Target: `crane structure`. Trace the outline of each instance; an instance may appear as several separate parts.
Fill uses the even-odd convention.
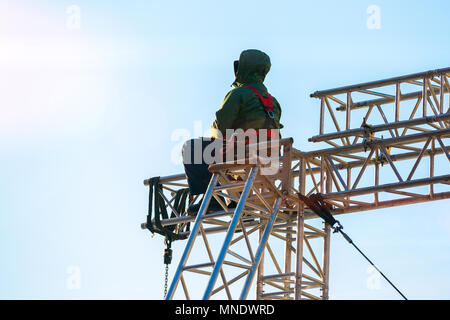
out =
[[[185,175],[181,174],[144,180],[146,186],[153,181],[159,202],[154,203],[163,211],[170,210],[171,214],[149,215],[143,227],[175,239],[186,239],[186,244],[165,299],[208,299],[212,298],[245,299],[329,299],[330,249],[331,228],[299,200],[298,193],[308,196],[319,193],[329,206],[331,214],[336,215],[450,198],[450,147],[445,143],[450,136],[450,67],[426,72],[315,92],[310,97],[320,100],[320,119],[318,135],[311,137],[308,141],[327,145],[317,150],[305,152],[295,149],[291,138],[279,139],[280,151],[277,174],[268,175],[262,174],[265,165],[260,161],[253,163],[228,162],[209,165],[212,177],[203,199],[186,195],[187,203],[202,202],[197,216],[190,216],[180,206],[180,190],[187,188]],[[213,196],[224,210],[205,213]]]

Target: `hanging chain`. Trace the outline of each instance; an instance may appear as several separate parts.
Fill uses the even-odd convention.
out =
[[[166,249],[164,250],[164,254],[165,274],[164,293],[164,299],[165,299],[167,295],[168,281],[168,275],[169,265],[171,262],[172,258],[171,239],[167,239],[166,237],[165,241]]]
[[[165,299],[167,295],[168,283],[168,274],[169,266],[167,263],[165,266],[165,274],[164,291],[164,299]]]

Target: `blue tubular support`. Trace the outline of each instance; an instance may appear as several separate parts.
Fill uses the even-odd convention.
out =
[[[202,299],[204,300],[208,300],[210,296],[215,284],[223,263],[234,233],[238,222],[241,216],[244,206],[246,200],[251,190],[252,185],[258,170],[258,167],[252,167],[246,182],[239,201],[235,210],[235,212],[233,217],[228,228],[221,250],[215,263],[214,268],[211,275],[206,288],[204,295]]]
[[[239,299],[244,300],[247,298],[250,287],[257,269],[259,266],[262,256],[264,250],[270,234],[278,212],[281,201],[281,198],[278,198],[275,203],[274,209],[272,215],[271,213],[270,219],[267,223],[255,256],[255,261],[247,276],[244,286]]]
[[[185,249],[179,263],[173,279],[166,297],[166,300],[171,300],[178,284],[180,277],[189,255],[194,243],[199,230],[199,226],[201,222],[202,217],[205,213],[211,199],[213,190],[217,183],[219,175],[216,172],[212,177],[199,210],[194,224],[189,236]]]

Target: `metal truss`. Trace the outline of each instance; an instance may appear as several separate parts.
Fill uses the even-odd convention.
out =
[[[443,69],[318,92],[310,96],[321,99],[319,135],[309,138],[311,142],[325,143],[330,146],[315,151],[303,152],[292,147],[293,139],[280,139],[281,150],[278,173],[271,175],[262,174],[263,164],[224,163],[209,166],[213,176],[203,200],[190,196],[191,203],[201,201],[200,211],[195,217],[176,211],[173,205],[176,190],[187,186],[184,174],[160,178],[165,206],[174,212],[174,217],[161,221],[161,226],[175,225],[177,234],[186,236],[187,241],[166,299],[218,298],[239,299],[329,299],[330,227],[324,223],[298,199],[297,192],[308,196],[319,192],[331,208],[334,215],[450,198],[450,158],[448,142],[450,135],[449,68]],[[214,197],[224,210],[216,212],[207,212],[209,202]],[[329,126],[325,120],[326,110],[336,131],[324,132]],[[352,129],[352,121],[361,121]]]
[[[406,135],[409,130],[424,132],[446,128],[449,124],[444,122],[449,119],[450,102],[445,98],[445,94],[450,92],[449,78],[450,74],[450,68],[441,69],[350,86],[315,92],[310,96],[320,99],[320,114],[319,135],[308,139],[312,142],[323,141],[333,146],[356,144],[362,138],[369,138],[371,133],[386,131],[393,138]],[[326,123],[328,119],[332,120],[333,125],[330,134],[325,132]],[[393,109],[391,122],[386,111]],[[371,121],[380,122],[377,126],[369,125]],[[345,114],[341,116],[332,109]],[[374,110],[377,115],[371,115]],[[426,127],[417,127],[424,124]],[[426,116],[432,114],[431,118]]]
[[[450,114],[449,83],[450,67],[421,73],[335,89],[316,92],[310,96],[321,99],[321,110],[319,135],[308,139],[313,142],[325,142],[333,147],[299,154],[305,163],[307,179],[311,180],[312,188],[309,193],[319,192],[336,207],[333,213],[344,213],[449,198],[449,192],[436,192],[435,188],[436,184],[448,184],[450,176],[448,164],[449,150],[444,141],[450,134]],[[337,132],[324,133],[325,105]],[[352,113],[362,111],[361,126],[357,128],[350,128]],[[332,185],[329,192],[325,192],[323,178],[325,172],[329,172],[332,179]],[[332,103],[338,103],[336,110],[345,112],[345,117],[341,117],[344,123],[340,125],[332,107]],[[406,192],[404,189],[428,185],[428,193]],[[381,199],[380,193],[396,194],[395,199]],[[367,99],[367,96],[378,96],[378,99]],[[371,116],[373,110],[378,113],[378,117]],[[345,103],[339,97],[343,95],[347,98]],[[362,195],[366,195],[364,202],[359,200]],[[339,129],[345,124],[346,131]],[[437,162],[441,165],[437,171]],[[401,168],[396,164],[401,161]],[[421,89],[415,92],[414,87]],[[418,112],[420,106],[423,112]],[[432,116],[426,115],[431,111]],[[371,201],[367,196],[372,195]]]

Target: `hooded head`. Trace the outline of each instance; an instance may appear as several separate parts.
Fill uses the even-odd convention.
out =
[[[263,52],[255,49],[250,49],[242,52],[240,56],[239,60],[234,62],[234,69],[236,78],[233,84],[235,86],[239,86],[244,84],[253,83],[263,83],[265,77],[270,70],[271,64],[269,56]]]

